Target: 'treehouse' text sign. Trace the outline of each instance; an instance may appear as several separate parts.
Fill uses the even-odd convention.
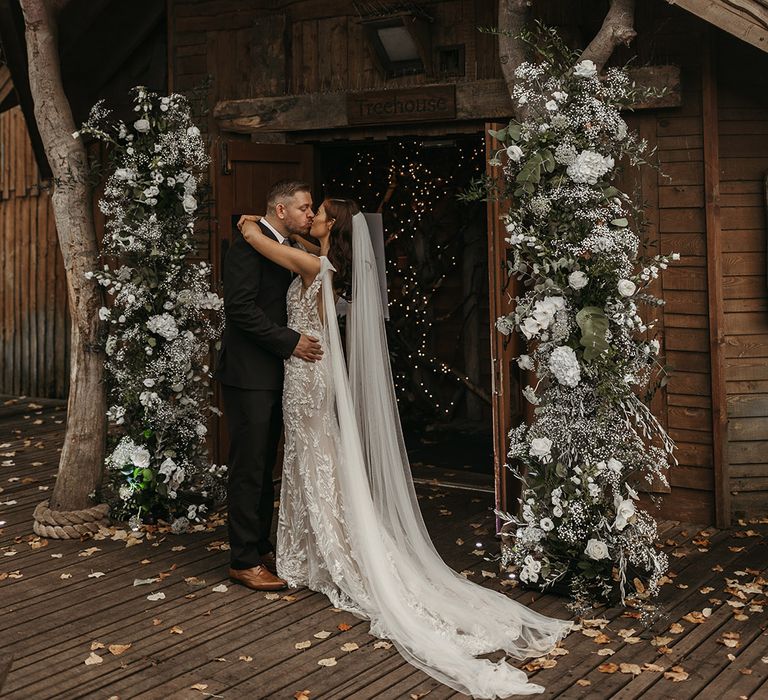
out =
[[[439,121],[456,118],[456,105],[455,88],[452,84],[405,89],[348,93],[347,98],[347,116],[349,124],[368,124],[397,123],[417,121]]]

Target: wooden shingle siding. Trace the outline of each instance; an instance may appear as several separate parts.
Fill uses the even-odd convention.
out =
[[[16,107],[0,115],[0,266],[2,281],[0,288],[0,393],[8,394],[65,398],[68,390],[69,321],[63,263],[58,245],[49,191],[40,187],[38,172],[21,109]]]
[[[729,483],[734,517],[764,514],[768,511],[768,265],[766,261],[766,197],[764,179],[768,173],[768,55],[722,34],[719,43],[719,128],[721,159],[722,221],[724,248],[723,273],[725,324],[725,369],[727,382]]]

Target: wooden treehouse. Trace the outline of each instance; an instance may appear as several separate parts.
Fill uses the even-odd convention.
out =
[[[488,125],[509,119],[511,107],[499,64],[496,36],[477,30],[496,24],[497,3],[490,0],[433,0],[396,4],[398,11],[384,13],[384,3],[301,0],[172,0],[124,5],[106,0],[72,0],[62,19],[62,75],[78,122],[101,96],[124,110],[129,86],[140,83],[159,91],[177,91],[201,97],[205,111],[201,125],[211,143],[211,215],[198,229],[198,255],[212,262],[217,279],[236,213],[262,210],[265,190],[278,177],[297,176],[313,182],[316,201],[343,182],[349,165],[371,163],[368,172],[355,172],[357,191],[371,193],[366,208],[387,210],[392,179],[377,164],[401,147],[418,147],[429,161],[433,187],[418,204],[430,211],[429,226],[447,239],[454,235],[455,191],[433,186],[450,178],[460,157],[467,173],[483,165]],[[670,471],[671,490],[664,498],[661,514],[692,522],[728,524],[735,518],[765,513],[768,494],[768,288],[766,284],[766,175],[768,171],[768,11],[761,2],[651,0],[637,4],[636,41],[613,56],[616,63],[634,56],[642,79],[667,87],[665,98],[637,107],[628,120],[657,150],[662,174],[645,173],[640,182],[653,241],[665,251],[680,251],[683,260],[663,275],[657,292],[667,301],[659,317],[663,353],[675,374],[654,401],[654,410],[677,443],[679,465]],[[0,292],[0,393],[63,398],[67,391],[67,322],[60,261],[50,205],[50,187],[27,84],[23,27],[16,2],[0,2],[0,30],[4,64],[0,70],[0,258],[5,276]],[[503,239],[494,207],[463,212],[463,233],[476,242],[458,250],[453,272],[444,278],[445,302],[435,302],[430,330],[436,362],[450,364],[464,377],[449,410],[493,426],[493,457],[482,455],[473,482],[495,487],[498,506],[514,509],[515,486],[504,467],[507,429],[524,418],[520,378],[509,362],[514,350],[491,326],[507,302]],[[554,0],[534,4],[535,16],[581,45],[598,29],[608,3],[577,3]],[[388,274],[396,279],[420,252],[404,244]],[[465,319],[445,310],[460,307],[463,298],[475,300]]]

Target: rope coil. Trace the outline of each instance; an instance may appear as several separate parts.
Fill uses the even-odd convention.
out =
[[[37,505],[33,514],[34,519],[33,530],[38,536],[55,539],[79,539],[85,535],[93,534],[104,528],[108,527],[109,506],[105,504],[100,504],[85,509],[72,511],[56,511],[49,508],[49,502],[45,500]]]

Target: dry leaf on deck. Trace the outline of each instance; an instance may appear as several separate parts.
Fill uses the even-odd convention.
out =
[[[303,650],[309,648],[312,644],[310,640],[305,640],[307,641],[303,641],[295,643],[294,648],[298,650]]]
[[[324,630],[321,630],[313,635],[315,638],[320,639],[324,639],[328,638],[331,634],[332,633]]]
[[[129,643],[127,644],[110,644],[108,647],[109,652],[113,655],[117,656],[121,655],[130,648],[133,644]]]
[[[588,679],[577,679],[576,684],[582,687],[586,687],[591,685],[591,681]]]
[[[696,611],[692,611],[681,618],[685,620],[695,624],[701,624],[706,621],[706,617],[702,612]]]
[[[642,671],[641,667],[639,665],[630,663],[620,663],[620,672],[624,674],[640,675]]]
[[[239,661],[247,662],[251,662],[253,659],[253,657],[249,655],[240,655],[238,658]]]
[[[337,627],[341,632],[347,631],[351,629],[351,625],[350,625],[346,623],[340,623]]]
[[[165,599],[165,593],[163,592],[156,592],[158,593],[149,594],[146,598],[148,599],[146,600],[154,601],[161,600]]]
[[[264,596],[266,600],[275,601],[273,600],[278,600],[280,597],[280,595],[276,593],[266,593],[265,596]]]
[[[183,629],[178,626],[174,626],[170,629],[170,633],[179,635],[183,634]]]
[[[643,665],[643,671],[661,672],[665,669],[661,666],[653,663],[648,663],[648,662]]]
[[[297,691],[294,695],[295,700],[310,700],[311,697],[310,690],[306,689],[301,691]]]
[[[672,634],[679,634],[683,632],[685,628],[681,625],[676,622],[671,624],[668,631]]]
[[[208,684],[198,683],[191,686],[191,689],[194,689],[202,692],[208,688]]]
[[[669,670],[664,672],[664,678],[671,680],[674,682],[680,682],[684,681],[688,679],[689,675],[681,666],[674,666]]]
[[[392,643],[385,641],[381,640],[376,642],[373,644],[374,649],[389,649],[392,647]]]
[[[609,656],[614,654],[616,652],[612,649],[608,648],[603,648],[595,652],[598,654],[596,655],[605,656]]]
[[[84,660],[84,665],[94,665],[103,663],[103,658],[92,651],[89,656]]]
[[[602,664],[598,667],[598,672],[612,674],[619,670],[619,666],[616,664],[611,662],[607,662]]]
[[[212,588],[212,592],[222,593],[226,592],[229,588],[224,584],[220,584]]]
[[[320,659],[316,664],[326,667],[336,666],[337,662],[335,657],[328,657],[330,658]]]
[[[90,648],[91,651],[94,651],[98,649],[102,649],[105,648],[105,645],[99,641],[95,641],[91,643]]]

